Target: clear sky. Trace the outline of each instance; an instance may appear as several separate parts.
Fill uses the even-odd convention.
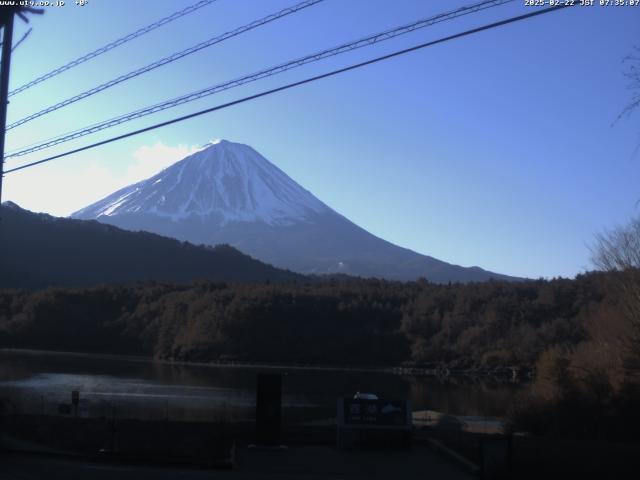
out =
[[[567,9],[429,48],[397,58],[6,176],[3,197],[29,209],[64,216],[131,182],[150,176],[214,137],[249,144],[335,210],[371,232],[394,243],[449,262],[514,275],[532,277],[571,276],[590,268],[588,247],[595,233],[617,225],[640,213],[640,154],[633,155],[640,133],[640,113],[613,124],[631,96],[622,61],[640,41],[640,7],[593,6]],[[326,0],[320,4],[207,49],[10,131],[6,139],[10,150],[347,41],[474,2],[470,0]],[[294,4],[296,0],[221,0],[10,99],[9,123],[154,60]],[[83,8],[68,0],[65,7],[47,7],[45,16],[31,19],[32,33],[13,53],[10,88],[15,88],[49,70],[195,2],[191,0],[89,0]],[[531,10],[521,1],[449,22],[216,95],[54,148],[7,162],[6,168],[315,74]],[[18,20],[15,39],[29,28]]]

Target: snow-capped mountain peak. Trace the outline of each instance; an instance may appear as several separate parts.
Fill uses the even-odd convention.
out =
[[[104,216],[110,217],[127,214],[151,214],[178,220],[196,216],[215,219],[218,224],[223,225],[230,221],[253,222],[259,221],[271,225],[285,225],[303,221],[313,214],[329,211],[328,207],[249,146],[224,140],[214,140],[195,153],[186,157],[150,178],[124,188],[97,202],[73,214],[74,218],[98,218]]]
[[[196,244],[214,245],[228,244],[251,256],[276,266],[307,274],[336,273],[403,280],[414,280],[421,277],[440,282],[485,280],[489,278],[509,278],[479,269],[459,267],[400,247],[375,236],[328,207],[249,146],[222,140],[210,142],[197,151],[150,178],[124,188],[72,215],[77,219],[93,219],[129,230],[151,232]]]

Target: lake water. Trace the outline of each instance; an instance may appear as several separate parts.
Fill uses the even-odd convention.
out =
[[[283,398],[284,420],[306,421],[335,417],[336,401],[339,397],[351,396],[357,391],[374,393],[384,398],[409,399],[413,410],[434,410],[455,415],[500,417],[505,415],[519,390],[527,386],[491,381],[487,379],[451,378],[444,380],[423,376],[403,376],[389,373],[369,372],[253,368],[160,362],[137,358],[96,355],[0,349],[0,395],[5,411],[49,414],[58,412],[61,404],[70,404],[72,389],[80,392],[80,416],[94,416],[184,420],[192,421],[247,420],[254,418],[256,374],[261,371],[280,371],[283,375]]]

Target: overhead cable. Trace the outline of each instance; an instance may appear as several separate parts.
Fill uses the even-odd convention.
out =
[[[28,89],[38,84],[56,76],[68,70],[137,38],[167,24],[210,4],[218,0],[200,0],[196,3],[135,31],[95,50],[71,61],[46,73],[31,81],[9,92],[9,97]]]
[[[89,126],[25,148],[9,153],[6,158],[22,156],[27,154],[63,143],[155,113],[203,98],[207,96],[297,68],[307,64],[384,41],[445,21],[512,2],[515,0],[492,0],[477,3],[388,30],[309,55],[238,78],[218,84],[113,118]]]
[[[281,86],[196,112],[133,131],[58,154],[36,161],[31,162],[8,170],[4,173],[11,173],[94,148],[166,126],[177,123],[209,113],[227,108],[279,92],[343,73],[435,45],[466,36],[520,21],[573,6],[568,3],[533,11],[527,14],[513,17],[431,41],[352,65]]]
[[[325,0],[305,0],[305,1],[279,11],[233,30],[217,36],[181,51],[168,56],[97,86],[83,92],[32,114],[8,125],[7,131],[35,119],[98,93],[114,86],[160,67],[171,63],[196,52],[246,32],[324,1]]]

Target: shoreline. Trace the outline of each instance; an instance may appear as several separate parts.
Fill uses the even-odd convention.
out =
[[[506,381],[510,380],[515,383],[526,383],[533,378],[534,371],[530,367],[518,366],[487,368],[458,369],[445,367],[409,366],[411,365],[378,367],[373,366],[355,365],[288,364],[263,362],[219,361],[201,362],[180,360],[162,359],[147,356],[119,354],[69,351],[42,350],[31,348],[10,348],[2,347],[0,351],[0,355],[4,353],[13,353],[33,355],[41,355],[87,357],[94,359],[99,359],[130,362],[201,367],[226,368],[237,368],[251,370],[284,370],[340,372],[376,373],[404,376],[426,376],[443,378],[452,377],[480,377]]]

